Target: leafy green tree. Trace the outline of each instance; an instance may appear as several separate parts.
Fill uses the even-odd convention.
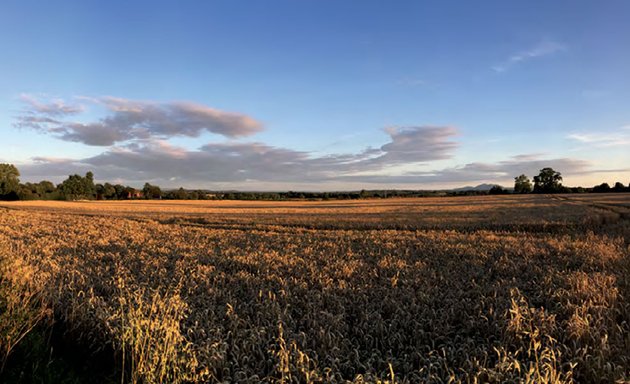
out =
[[[54,184],[52,182],[45,180],[38,182],[38,189],[41,196],[44,197],[49,194],[50,194],[54,193],[56,189]]]
[[[18,193],[20,200],[50,199],[55,197],[54,193],[56,192],[55,186],[52,182],[44,180],[38,183],[32,183],[28,182],[24,184],[20,184],[19,192]]]
[[[34,200],[39,198],[39,196],[36,192],[35,185],[31,183],[27,183],[23,184],[20,184],[20,186],[18,192],[17,192],[19,200]]]
[[[109,183],[105,183],[103,186],[103,197],[106,199],[112,199],[116,197],[116,190],[114,186],[113,185]]]
[[[80,175],[76,174],[75,175],[71,175],[58,186],[58,190],[59,189],[64,199],[69,200],[76,200],[84,198],[84,186],[83,179]]]
[[[86,195],[90,198],[94,198],[96,195],[96,188],[94,182],[94,177],[93,173],[90,171],[86,173],[86,174],[84,182],[85,186],[85,191]]]
[[[95,185],[97,200],[100,200],[104,199],[104,185],[103,185],[99,183]]]
[[[125,199],[126,197],[125,192],[125,188],[124,186],[120,184],[117,184],[113,186],[115,192],[114,194],[116,199]]]
[[[159,186],[154,186],[147,182],[144,186],[142,191],[145,198],[146,199],[161,199],[162,195],[162,192]]]
[[[20,174],[17,168],[12,164],[0,164],[0,200],[16,200],[18,197],[18,193],[20,189],[20,185],[19,178]]]
[[[519,194],[530,193],[532,192],[532,184],[530,180],[526,175],[522,174],[521,176],[515,177],[514,192]]]
[[[562,178],[561,173],[556,171],[549,167],[541,169],[539,175],[534,177],[534,193],[558,193],[563,191],[562,184],[561,185]]]
[[[613,191],[616,192],[624,192],[626,189],[624,185],[620,182],[616,182],[613,188]]]
[[[84,178],[76,174],[70,176],[60,184],[58,188],[62,196],[67,200],[92,199],[95,197],[96,192],[96,188],[94,184],[92,172],[88,172]]]
[[[173,192],[173,198],[179,200],[184,200],[188,198],[188,192],[182,187],[181,186],[178,190]]]

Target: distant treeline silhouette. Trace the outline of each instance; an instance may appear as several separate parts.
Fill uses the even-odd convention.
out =
[[[85,176],[74,174],[59,184],[44,180],[37,183],[20,183],[18,170],[13,164],[0,164],[0,200],[121,200],[144,199],[195,200],[266,200],[270,201],[291,200],[342,200],[376,198],[421,197],[513,194],[540,193],[585,193],[630,192],[630,187],[618,182],[612,187],[607,182],[590,188],[562,186],[562,175],[551,168],[543,168],[538,175],[533,177],[533,183],[525,174],[515,177],[514,189],[509,189],[494,184],[489,190],[466,189],[462,190],[373,190],[326,192],[255,192],[195,190],[181,188],[172,190],[163,190],[158,186],[147,183],[140,190],[126,185],[108,183],[100,184],[94,183],[94,174],[88,171]]]

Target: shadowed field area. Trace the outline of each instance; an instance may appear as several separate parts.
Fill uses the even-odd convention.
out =
[[[0,204],[0,252],[3,296],[0,307],[4,377],[13,378],[28,367],[41,370],[54,359],[60,376],[72,372],[80,379],[82,360],[96,355],[105,363],[97,369],[102,382],[409,382],[612,382],[630,379],[630,194],[545,196],[539,195],[311,202],[186,202],[176,201],[78,202],[21,202]],[[36,362],[19,345],[34,343],[31,330],[50,339],[37,342],[44,349],[63,344],[66,354],[46,355],[49,361]],[[10,321],[18,316],[31,328]],[[82,353],[68,357],[74,347]]]

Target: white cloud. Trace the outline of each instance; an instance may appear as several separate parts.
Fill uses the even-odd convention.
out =
[[[430,126],[424,126],[422,127],[391,127],[384,129],[391,136],[391,142],[382,146],[381,150],[386,153],[382,159],[391,164],[397,163],[420,162],[431,160],[445,159],[450,158],[453,151],[458,147],[457,143],[449,140],[458,133],[454,127]]]
[[[251,135],[262,130],[262,124],[254,119],[243,114],[223,111],[190,102],[177,102],[163,103],[144,101],[137,101],[118,98],[106,97],[96,99],[84,97],[80,99],[89,104],[99,104],[107,109],[107,115],[96,121],[84,121],[63,119],[64,116],[76,114],[84,110],[83,106],[68,105],[62,100],[42,101],[24,94],[22,98],[27,107],[23,114],[17,118],[16,127],[33,129],[50,134],[62,140],[82,143],[94,146],[108,146],[133,140],[160,139],[178,136],[197,137],[204,132],[210,132],[233,138]]]
[[[70,173],[83,173],[89,170],[94,171],[98,178],[108,180],[119,178],[129,183],[138,184],[149,181],[170,185],[181,183],[188,185],[205,185],[209,183],[235,183],[247,181],[298,183],[314,183],[335,181],[361,174],[374,175],[390,167],[403,164],[408,166],[451,158],[458,145],[450,140],[457,133],[453,127],[418,127],[389,128],[390,141],[379,148],[368,148],[359,153],[312,157],[310,153],[270,146],[263,143],[247,142],[209,143],[194,151],[177,147],[162,140],[145,140],[112,147],[97,156],[78,160],[38,158],[34,164],[20,166],[23,176],[35,179],[39,177],[47,178],[64,177]]]
[[[513,66],[519,63],[541,57],[548,56],[568,49],[565,45],[558,42],[545,40],[540,42],[534,46],[527,50],[521,51],[514,54],[500,63],[491,68],[496,72],[503,72],[509,69]]]
[[[625,146],[630,145],[630,126],[622,126],[617,130],[613,131],[578,133],[573,133],[568,135],[567,138],[577,142],[595,147],[604,148],[608,147]]]
[[[459,166],[391,174],[380,172],[391,164],[386,161],[388,154],[395,157],[392,152],[382,153],[380,149],[367,149],[364,153],[311,158],[308,153],[270,146],[260,143],[210,143],[194,151],[176,147],[161,141],[118,147],[113,147],[100,155],[80,160],[39,158],[34,164],[19,167],[23,176],[35,180],[51,178],[58,181],[73,173],[84,173],[91,169],[99,180],[110,180],[139,186],[148,181],[166,187],[184,186],[223,189],[237,188],[254,189],[290,189],[301,185],[320,190],[328,185],[376,186],[385,187],[395,185],[402,187],[417,188],[423,185],[440,185],[456,183],[479,183],[484,182],[511,183],[514,177],[523,174],[534,176],[544,167],[551,167],[561,172],[564,176],[587,175],[606,172],[606,170],[593,170],[589,162],[573,158],[550,158],[537,154],[518,155],[506,160],[493,163],[475,162]],[[399,146],[390,143],[382,146],[391,149]],[[434,157],[441,157],[439,150]],[[628,170],[614,170],[619,172]]]
[[[63,100],[58,98],[53,98],[46,101],[42,101],[38,98],[28,94],[20,94],[20,100],[24,103],[28,105],[28,108],[31,112],[51,116],[60,116],[76,114],[84,111],[84,106],[77,104],[69,104]]]
[[[538,154],[528,154],[513,157],[507,160],[501,161],[495,163],[475,162],[459,166],[441,169],[436,169],[423,172],[410,173],[397,176],[388,176],[366,177],[359,181],[379,183],[419,184],[428,183],[448,183],[457,182],[461,183],[472,182],[497,182],[512,181],[515,176],[525,174],[531,177],[538,174],[541,168],[551,167],[559,171],[564,175],[569,175],[590,173],[590,163],[583,160],[571,158],[545,158]]]
[[[379,147],[369,147],[357,153],[344,153],[322,156],[258,142],[229,141],[208,143],[195,150],[175,146],[167,140],[176,136],[196,137],[206,131],[220,134],[231,139],[252,134],[262,129],[262,124],[248,116],[214,109],[194,103],[160,103],[113,98],[81,99],[84,105],[105,107],[106,115],[95,121],[76,118],[85,108],[60,101],[43,102],[27,97],[27,111],[17,118],[16,126],[35,129],[63,140],[109,147],[98,155],[80,159],[54,158],[35,158],[32,163],[20,165],[23,178],[32,180],[51,179],[59,182],[69,174],[93,171],[99,180],[115,181],[138,186],[148,181],[167,187],[185,186],[210,188],[216,186],[227,188],[247,185],[252,190],[258,185],[407,185],[412,186],[448,183],[508,181],[520,174],[535,175],[542,168],[550,166],[566,174],[583,174],[592,172],[588,162],[572,158],[549,158],[542,154],[525,154],[495,163],[475,162],[455,167],[435,168],[437,161],[453,159],[459,144],[455,139],[458,134],[457,128],[446,126],[414,126],[385,128],[390,140]],[[593,134],[572,134],[572,140],[600,145],[619,145],[620,137],[627,139],[630,134],[624,127],[623,133],[601,137]]]

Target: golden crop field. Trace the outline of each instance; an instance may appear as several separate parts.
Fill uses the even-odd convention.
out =
[[[309,202],[163,201],[85,202],[17,202],[0,204],[0,258],[2,265],[0,331],[2,364],[10,367],[29,354],[15,352],[32,329],[44,329],[52,345],[65,350],[77,366],[99,358],[104,369],[91,377],[96,382],[251,382],[305,383],[310,382],[496,382],[622,382],[630,380],[630,194],[590,195],[535,195]]]

